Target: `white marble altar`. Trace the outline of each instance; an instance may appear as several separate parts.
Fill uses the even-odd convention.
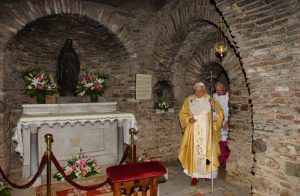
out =
[[[13,140],[18,143],[16,150],[23,158],[23,176],[33,176],[37,170],[38,163],[46,149],[46,144],[44,140],[44,135],[50,132],[53,136],[54,140],[52,148],[53,152],[59,161],[63,164],[74,155],[78,154],[82,147],[86,156],[96,159],[99,165],[115,163],[121,158],[123,151],[123,143],[130,144],[129,128],[136,128],[136,122],[133,114],[120,112],[116,110],[116,102],[109,102],[107,103],[54,104],[31,104],[23,105],[23,113],[17,125]]]

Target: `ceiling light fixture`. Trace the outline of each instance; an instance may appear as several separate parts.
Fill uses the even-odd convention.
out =
[[[223,22],[219,22],[218,25],[218,29],[219,31],[217,35],[217,41],[216,39],[215,49],[217,56],[220,56],[218,57],[223,58],[225,55],[227,51],[227,44],[226,40],[223,35],[223,28],[224,24]]]

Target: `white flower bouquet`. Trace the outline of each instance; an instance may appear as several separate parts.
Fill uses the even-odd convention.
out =
[[[161,103],[156,103],[155,106],[155,108],[161,111],[167,112],[170,107],[170,105],[166,102],[159,102]]]
[[[83,177],[87,177],[92,176],[97,174],[101,174],[101,171],[99,166],[97,165],[96,160],[93,160],[89,158],[84,157],[84,155],[82,149],[80,149],[80,152],[78,156],[73,156],[72,159],[68,160],[67,162],[67,166],[63,167],[64,171],[64,172],[69,178],[69,179],[73,180],[77,178]],[[59,181],[64,181],[64,179],[61,173],[57,172],[53,177]]]
[[[104,92],[108,86],[107,85],[105,82],[105,79],[107,79],[107,76],[103,74],[104,75],[98,74],[100,73],[95,73],[87,71],[85,71],[83,75],[77,85],[77,91],[78,95],[82,96],[87,95],[92,95],[94,94],[99,95],[101,96]]]
[[[52,74],[49,74],[42,71],[40,71],[36,69],[29,69],[23,73],[23,78],[26,84],[25,88],[25,92],[24,94],[28,95],[31,97],[37,97],[37,101],[39,102],[38,98],[42,97],[44,99],[48,95],[53,95],[58,93],[57,88],[57,86],[55,82]],[[41,102],[44,102],[45,100],[41,100]]]
[[[91,99],[91,102],[98,102],[98,96],[101,96],[108,87],[105,81],[108,77],[107,75],[85,71],[79,82],[78,82],[76,87],[76,91],[79,96],[89,95]]]

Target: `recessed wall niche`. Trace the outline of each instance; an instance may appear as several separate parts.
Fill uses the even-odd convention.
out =
[[[106,92],[101,99],[105,99],[114,100],[128,97],[128,82],[124,81],[131,75],[127,70],[128,66],[128,53],[125,47],[114,33],[110,31],[107,27],[88,17],[75,14],[57,14],[39,18],[25,25],[8,43],[6,47],[4,71],[5,73],[4,87],[6,91],[6,101],[8,105],[17,108],[22,104],[27,103],[35,103],[35,99],[29,97],[23,94],[25,85],[21,76],[23,71],[27,70],[30,66],[37,66],[46,72],[52,73],[55,76],[57,64],[57,60],[60,51],[67,39],[72,39],[73,43],[73,47],[79,58],[80,64],[80,76],[85,69],[106,74],[109,76],[108,82],[110,87]],[[85,102],[84,98],[77,97],[76,102]]]
[[[154,104],[156,105],[159,103],[165,102],[170,106],[168,107],[173,108],[174,104],[174,86],[171,81],[167,80],[159,80],[155,85],[153,89],[154,97]]]

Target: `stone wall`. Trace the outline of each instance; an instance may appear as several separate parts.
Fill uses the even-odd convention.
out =
[[[158,10],[133,9],[112,7],[95,2],[71,0],[42,1],[12,1],[1,3],[0,10],[0,80],[1,120],[0,163],[8,172],[10,138],[9,115],[15,121],[14,115],[18,117],[21,103],[31,103],[35,101],[21,94],[23,86],[19,73],[32,64],[38,64],[53,72],[58,53],[66,38],[71,35],[74,40],[74,48],[80,57],[83,68],[103,70],[111,76],[110,86],[101,101],[109,100],[118,101],[121,110],[135,113],[139,127],[138,156],[146,153],[151,158],[166,161],[176,161],[181,137],[178,115],[179,110],[185,97],[192,93],[192,85],[200,79],[209,85],[208,78],[210,69],[215,73],[226,71],[229,81],[231,111],[229,144],[232,152],[227,165],[227,180],[231,182],[251,189],[254,195],[296,195],[300,192],[299,181],[299,108],[299,33],[299,2],[292,0],[265,1],[261,0],[251,1],[243,0],[239,1],[217,0],[215,5],[208,0],[203,1],[193,0],[170,1]],[[174,84],[174,113],[155,113],[153,100],[135,100],[135,73],[151,74],[153,86],[159,80],[168,80]],[[213,48],[219,30],[216,25],[222,20],[227,24],[223,31],[230,47],[222,62],[215,55]]]
[[[8,43],[6,48],[5,81],[4,87],[7,92],[7,104],[13,107],[20,107],[20,100],[23,100],[22,103],[33,103],[36,101],[23,94],[25,83],[22,78],[22,73],[30,67],[36,66],[45,71],[51,73],[55,76],[57,61],[60,51],[63,47],[67,39],[73,39],[73,47],[79,58],[80,62],[81,75],[85,69],[92,71],[96,71],[110,75],[108,81],[110,87],[104,96],[110,97],[126,98],[131,93],[125,92],[126,88],[121,85],[127,83],[127,78],[130,78],[127,71],[129,64],[127,64],[128,58],[128,54],[126,50],[115,35],[107,28],[95,21],[83,16],[62,14],[51,16],[41,18],[28,24]],[[122,94],[119,92],[123,90]]]
[[[227,54],[221,63],[216,56],[213,48],[219,32],[216,25],[221,19],[217,13],[215,7],[207,1],[181,1],[177,4],[173,2],[161,11],[161,15],[159,15],[162,19],[154,30],[159,32],[158,37],[155,43],[156,49],[152,55],[157,64],[162,65],[161,70],[165,69],[173,65],[174,69],[170,69],[174,72],[175,96],[179,106],[181,105],[185,97],[192,93],[192,88],[194,83],[200,80],[208,84],[207,78],[211,69],[216,74],[223,70],[225,70],[229,79],[230,87],[230,102],[232,107],[232,111],[230,123],[230,138],[229,145],[231,149],[231,155],[227,165],[227,176],[230,181],[246,187],[251,188],[252,180],[251,170],[253,166],[253,162],[248,160],[253,160],[252,147],[252,138],[253,130],[251,118],[251,106],[249,100],[249,91],[244,71],[239,58],[236,53],[233,44],[229,49]],[[222,69],[215,66],[216,64],[222,64]],[[229,36],[226,37],[229,41],[233,38]],[[230,32],[225,30],[224,34],[226,35]],[[193,11],[197,7],[197,12]]]
[[[120,111],[133,112],[136,116],[138,123],[139,131],[138,156],[146,152],[150,158],[168,161],[176,159],[178,146],[181,135],[176,113],[157,114],[154,109],[154,100],[144,101],[135,100],[135,73],[153,74],[152,67],[145,68],[146,61],[143,58],[143,46],[137,43],[140,33],[139,24],[132,25],[132,20],[136,20],[136,16],[128,11],[97,4],[91,3],[82,4],[76,1],[73,2],[75,6],[66,11],[64,5],[44,4],[38,4],[30,1],[21,5],[17,3],[3,4],[8,6],[3,13],[8,19],[2,22],[13,21],[17,23],[15,29],[7,27],[2,33],[6,35],[7,41],[5,51],[5,63],[3,67],[6,76],[3,90],[5,90],[6,104],[9,120],[5,121],[6,126],[10,126],[10,133],[2,146],[9,146],[13,132],[13,127],[15,126],[21,111],[21,104],[28,103],[35,103],[35,100],[23,95],[24,82],[21,78],[22,71],[26,70],[29,66],[36,65],[47,71],[54,73],[56,65],[56,60],[60,50],[67,38],[73,39],[73,46],[79,57],[81,64],[81,70],[85,69],[96,70],[110,75],[108,81],[109,87],[100,101],[118,101]],[[24,13],[29,14],[24,9],[28,6],[36,6],[34,14],[24,18],[28,22],[20,23],[19,20],[20,16]],[[18,156],[14,154],[14,146],[12,143],[11,156],[14,161],[10,164],[12,169],[16,169],[21,166],[18,160]],[[98,15],[92,12],[85,14],[81,13],[86,9],[95,10],[104,12]],[[10,5],[12,10],[18,12],[21,15],[13,16],[8,11]],[[9,155],[2,161],[7,163],[6,168],[9,166]],[[165,145],[162,149],[161,145],[162,140]],[[119,26],[117,23],[123,21],[124,23]],[[82,99],[78,101],[87,101],[87,99]],[[153,137],[152,142],[148,139]],[[154,75],[153,84],[156,79]],[[83,6],[80,9],[77,5]],[[11,26],[16,23],[11,22]],[[128,31],[129,27],[133,29]],[[9,153],[9,150],[4,153]],[[14,32],[18,29],[17,33]]]
[[[89,34],[91,29],[99,29],[99,26],[106,26],[102,29],[108,29],[106,33],[102,34],[111,35],[110,37],[105,37],[108,41],[117,37],[115,42],[109,42],[115,46],[120,46],[120,48],[116,50],[117,47],[112,47],[115,51],[123,51],[129,56],[134,43],[129,43],[130,39],[124,40],[129,37],[134,39],[133,33],[129,36],[128,25],[131,21],[123,23],[122,14],[128,17],[132,17],[126,10],[120,11],[114,15],[117,10],[113,8],[103,5],[99,5],[91,2],[73,1],[66,2],[46,1],[2,1],[0,8],[1,15],[0,24],[1,28],[0,49],[0,71],[1,69],[0,79],[1,121],[1,139],[0,146],[2,150],[0,155],[1,165],[6,172],[9,172],[10,158],[6,155],[10,152],[9,148],[11,140],[11,136],[9,124],[10,109],[20,107],[21,103],[33,102],[33,100],[23,98],[20,90],[22,87],[22,83],[14,83],[14,80],[7,81],[7,77],[18,80],[22,69],[17,70],[20,66],[28,66],[32,63],[41,64],[39,65],[52,67],[56,54],[51,51],[51,47],[60,49],[66,38],[57,37],[56,33],[63,35],[64,29],[57,29],[57,31],[52,31],[51,23],[56,21],[42,20],[40,24],[38,20],[44,17],[50,18],[54,15],[64,14],[75,15],[75,23],[80,24],[76,30],[85,28],[83,27],[88,24],[92,26],[85,29],[83,33]],[[126,90],[117,92],[128,97],[132,97],[134,93],[131,89],[122,87],[128,85],[129,83],[134,84],[132,77],[124,78],[117,85]],[[30,30],[38,30],[34,32],[27,37],[21,36],[25,34],[29,27]],[[58,26],[63,27],[67,27],[66,21],[64,22],[57,19]],[[120,57],[125,53],[116,53],[119,55],[118,59],[125,65],[127,60]],[[10,81],[16,94],[8,92],[4,89],[9,89]],[[17,48],[19,44],[11,45],[15,39],[21,37],[20,42],[16,41],[15,43],[20,43],[21,48]],[[13,54],[15,52],[22,52],[16,55],[22,59],[22,61],[18,61]],[[43,33],[54,36],[47,39],[39,33]],[[116,61],[108,65],[114,67],[120,64]],[[122,69],[115,68],[117,73],[123,73]],[[94,19],[95,21],[88,21],[83,17]],[[10,47],[14,47],[18,49],[10,51]],[[86,9],[95,11],[86,13]],[[87,24],[80,23],[80,21],[87,21]],[[34,43],[40,51],[35,50]],[[87,64],[91,66],[99,66],[94,64]],[[92,43],[92,38],[89,38],[89,42]],[[94,26],[96,20],[98,27]],[[22,51],[22,46],[27,49]],[[110,91],[112,97],[114,91]],[[90,50],[83,47],[80,49]],[[37,42],[32,43],[31,39]],[[118,40],[122,40],[122,45]],[[128,70],[128,65],[124,69]],[[72,28],[66,28],[68,31]],[[124,44],[126,51],[122,46]],[[32,22],[37,24],[31,25]],[[32,56],[25,57],[29,54]],[[21,33],[20,37],[17,33]],[[39,42],[41,38],[43,42]],[[87,47],[86,43],[82,43]],[[38,57],[36,53],[41,55]],[[86,53],[83,50],[82,54]]]
[[[253,140],[253,151],[255,152],[253,172],[253,193],[256,195],[298,195],[300,191],[299,182],[299,154],[299,111],[298,107],[299,103],[299,55],[300,47],[299,2],[293,0],[289,1],[277,0],[279,1],[235,1],[231,3],[225,0],[219,0],[217,5],[229,25],[233,35],[244,66],[249,85],[253,115],[253,123],[254,127]]]

